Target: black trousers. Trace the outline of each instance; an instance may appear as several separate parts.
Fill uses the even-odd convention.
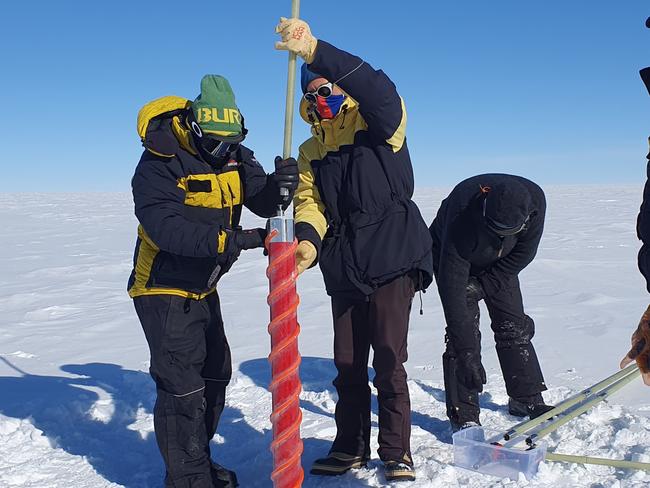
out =
[[[219,418],[224,408],[225,390],[231,376],[231,360],[230,351],[224,332],[218,295],[214,292],[204,299],[197,301],[169,295],[142,296],[134,298],[134,304],[149,346],[151,357],[150,372],[157,386],[157,398],[154,410],[154,425],[157,442],[166,466],[165,486],[177,488],[212,488],[216,485],[212,477],[209,442],[215,434]]]
[[[527,397],[547,390],[536,353],[531,341],[535,331],[534,321],[524,313],[523,303],[518,277],[513,275],[506,281],[502,282],[498,290],[484,298],[491,320],[491,326],[496,344],[496,349],[508,395],[514,398]],[[468,389],[456,376],[456,346],[447,334],[446,339],[446,350],[443,356],[443,365],[445,384],[447,413],[450,420],[459,424],[479,420],[478,390]],[[480,318],[479,301],[468,298],[467,304],[469,312],[474,318],[474,330],[480,353],[480,341],[481,335],[479,327]]]
[[[402,276],[379,288],[366,300],[355,300],[343,297],[331,297],[334,323],[334,360],[338,373],[333,383],[339,396],[335,412],[337,434],[330,452],[343,452],[351,455],[370,456],[370,431],[371,391],[369,386],[368,368],[369,352],[371,345],[374,352],[372,365],[375,371],[374,384],[378,391],[379,443],[379,456],[383,460],[410,460],[410,401],[407,383],[407,375],[403,365],[407,358],[407,336],[410,310],[414,291],[414,280],[409,276]]]

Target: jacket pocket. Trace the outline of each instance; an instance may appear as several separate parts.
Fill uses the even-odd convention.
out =
[[[348,278],[346,272],[346,266],[343,254],[343,244],[341,236],[325,237],[322,242],[321,253],[319,257],[319,264],[327,290],[330,295],[349,291],[355,288]]]
[[[216,265],[215,258],[195,258],[175,255],[170,253],[160,252],[155,257],[151,272],[149,287],[175,288],[195,293],[203,293],[208,291],[207,283],[210,276]]]
[[[375,286],[390,278],[408,270],[405,258],[408,254],[403,251],[408,246],[407,217],[407,210],[401,205],[394,205],[380,215],[358,214],[351,219],[348,233],[350,253],[359,281]]]

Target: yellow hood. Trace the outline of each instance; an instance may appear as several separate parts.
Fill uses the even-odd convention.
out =
[[[150,122],[155,118],[161,115],[186,109],[191,104],[190,100],[181,97],[173,96],[166,96],[152,101],[143,106],[138,114],[137,121],[137,131],[145,148],[151,152],[159,155],[169,157],[175,154],[174,146],[180,146],[192,154],[196,154],[190,143],[190,137],[189,130],[184,127],[177,115],[172,116],[171,127],[176,140],[175,144],[168,140],[163,136],[158,136],[154,133],[160,128],[150,126]]]
[[[152,101],[143,106],[138,113],[137,122],[137,128],[138,134],[143,141],[145,138],[149,123],[152,119],[164,113],[187,108],[191,102],[187,99],[175,96],[165,96]]]

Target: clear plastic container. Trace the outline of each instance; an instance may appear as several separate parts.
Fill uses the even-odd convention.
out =
[[[464,468],[485,474],[518,480],[520,472],[529,480],[536,474],[540,462],[544,460],[547,445],[541,441],[534,449],[524,450],[525,443],[521,442],[517,448],[502,446],[491,444],[494,440],[504,444],[501,436],[502,432],[486,430],[482,427],[478,426],[461,430],[453,434],[454,458],[455,466]],[[519,440],[523,441],[523,437],[507,443],[511,447]]]

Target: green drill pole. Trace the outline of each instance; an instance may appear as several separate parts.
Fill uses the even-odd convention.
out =
[[[292,134],[294,114],[295,82],[296,74],[296,54],[291,52],[289,54],[285,112],[284,134],[283,155],[283,159],[287,159],[291,156]],[[299,18],[300,0],[292,0],[291,18]],[[286,188],[281,188],[281,196],[285,199],[290,195]],[[284,211],[280,208],[279,214],[284,216]]]
[[[545,422],[551,418],[562,413],[581,402],[591,395],[598,392],[604,388],[607,387],[636,370],[637,368],[636,364],[632,364],[626,368],[616,373],[596,384],[584,390],[578,394],[560,403],[553,409],[533,419],[519,423],[502,436],[507,441],[525,433],[530,430]]]
[[[535,444],[535,441],[553,432],[566,423],[580,415],[621,389],[639,376],[641,371],[637,369],[618,381],[605,388],[596,394],[588,397],[584,402],[579,404],[577,408],[568,414],[564,415],[553,421],[544,428],[526,438],[526,443],[531,446]]]
[[[283,158],[285,159],[291,156],[292,133],[294,113],[295,84],[297,57],[295,53],[289,53],[288,72],[288,78],[286,94],[285,119],[284,132]],[[294,18],[299,18],[300,0],[292,0],[291,17]]]
[[[650,463],[637,462],[622,460],[614,460],[610,459],[593,457],[562,454],[553,452],[547,452],[545,458],[546,461],[573,463],[601,465],[627,469],[643,470],[650,471]]]

